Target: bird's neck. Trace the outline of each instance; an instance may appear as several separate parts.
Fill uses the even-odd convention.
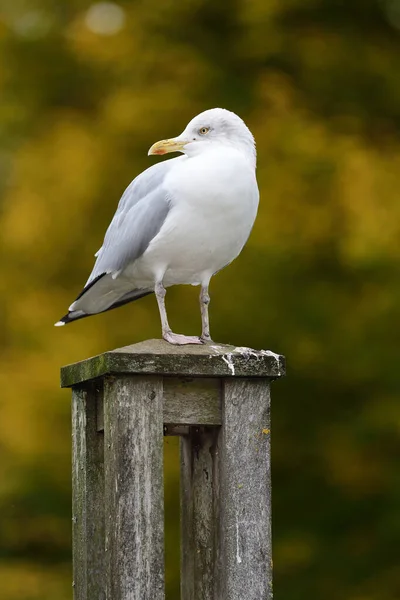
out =
[[[234,149],[241,152],[245,158],[254,169],[256,168],[256,151],[254,143],[244,139],[243,140],[232,142],[230,140],[226,140],[222,143],[210,142],[204,142],[197,144],[192,144],[185,148],[185,153],[189,158],[204,155],[213,151],[222,151],[225,149]]]

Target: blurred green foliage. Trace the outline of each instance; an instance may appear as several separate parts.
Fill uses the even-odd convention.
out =
[[[1,595],[4,600],[66,600],[70,598],[70,437],[68,392],[58,391],[59,366],[113,348],[160,335],[158,313],[153,297],[57,331],[52,327],[85,282],[106,227],[126,184],[152,162],[145,154],[154,141],[180,133],[190,118],[207,107],[222,106],[238,112],[254,132],[258,148],[258,176],[262,198],[257,223],[243,255],[213,281],[211,313],[214,340],[266,348],[288,355],[288,377],[273,388],[273,474],[275,590],[277,600],[394,600],[400,597],[398,565],[400,482],[395,452],[400,426],[399,392],[400,220],[400,0],[140,0],[94,5],[87,1],[3,0],[0,5],[0,219],[1,230],[0,337],[0,565]],[[167,573],[168,600],[178,600],[177,497],[177,453],[174,441],[166,445]],[[199,331],[196,289],[176,288],[167,293],[174,328],[191,334]]]

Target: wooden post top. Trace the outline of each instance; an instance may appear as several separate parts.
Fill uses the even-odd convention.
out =
[[[251,377],[276,379],[285,375],[285,357],[266,350],[254,350],[249,348],[218,344],[214,342],[202,345],[174,346],[163,340],[153,339],[110,351],[61,368],[61,387],[71,387],[107,375],[128,374],[181,376],[186,377]]]

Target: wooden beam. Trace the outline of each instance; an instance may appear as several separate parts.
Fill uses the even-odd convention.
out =
[[[267,380],[249,379],[233,379],[224,381],[222,404],[223,421],[218,441],[219,463],[219,534],[217,598],[233,600],[272,600],[272,550],[271,527],[270,428],[270,392]]]
[[[285,374],[285,361],[284,357],[267,350],[255,350],[248,348],[209,343],[201,346],[174,346],[162,340],[150,340],[112,351],[61,368],[61,387],[70,387],[89,380],[112,374],[130,374],[187,377],[259,377],[279,378]]]
[[[112,600],[164,600],[164,531],[162,382],[161,378],[133,377],[122,376],[117,378],[106,378],[104,385],[105,484],[105,510],[106,598]]]
[[[215,595],[217,579],[216,575],[219,527],[219,475],[217,443],[219,428],[191,427],[189,435],[181,438],[180,445],[181,477],[181,600],[213,600],[220,597]]]
[[[168,427],[168,431],[172,431],[171,426],[186,425],[221,425],[220,379],[211,379],[175,378],[165,377],[163,381],[163,421],[165,426]],[[97,406],[97,423],[98,431],[104,430],[104,423],[103,406],[101,402]],[[168,435],[172,434],[164,432]]]
[[[74,600],[90,600],[94,599],[105,600],[104,575],[104,435],[96,430],[96,406],[103,394],[103,387],[100,381],[97,386],[91,384],[86,389],[78,388],[73,389],[72,404],[72,477],[73,499],[72,515],[73,529],[73,567],[74,575],[73,586]]]

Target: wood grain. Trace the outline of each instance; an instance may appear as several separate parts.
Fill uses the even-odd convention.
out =
[[[199,425],[217,425],[221,424],[220,381],[216,379],[171,378],[170,378],[171,377],[164,377],[164,424]]]
[[[96,386],[91,385],[86,389],[74,388],[72,398],[72,476],[73,498],[72,516],[73,528],[73,580],[74,600],[91,600],[95,598],[99,600],[105,600],[104,575],[104,475],[103,460],[104,438],[102,433],[97,432],[96,421],[96,400],[103,395],[102,385]]]
[[[117,379],[106,378],[104,385],[105,485],[105,511],[106,533],[105,543],[107,600],[164,600],[164,517],[163,494],[163,441],[162,382],[161,378],[129,377],[123,376]]]
[[[224,379],[222,407],[223,421],[218,442],[220,473],[220,507],[217,597],[226,600],[272,600],[271,482],[270,477],[270,398],[268,380]]]
[[[181,473],[181,600],[211,600],[215,599],[216,579],[215,575],[218,534],[219,487],[218,476],[218,452],[217,448],[218,428],[200,428],[192,427],[189,436],[181,438],[180,447]]]

